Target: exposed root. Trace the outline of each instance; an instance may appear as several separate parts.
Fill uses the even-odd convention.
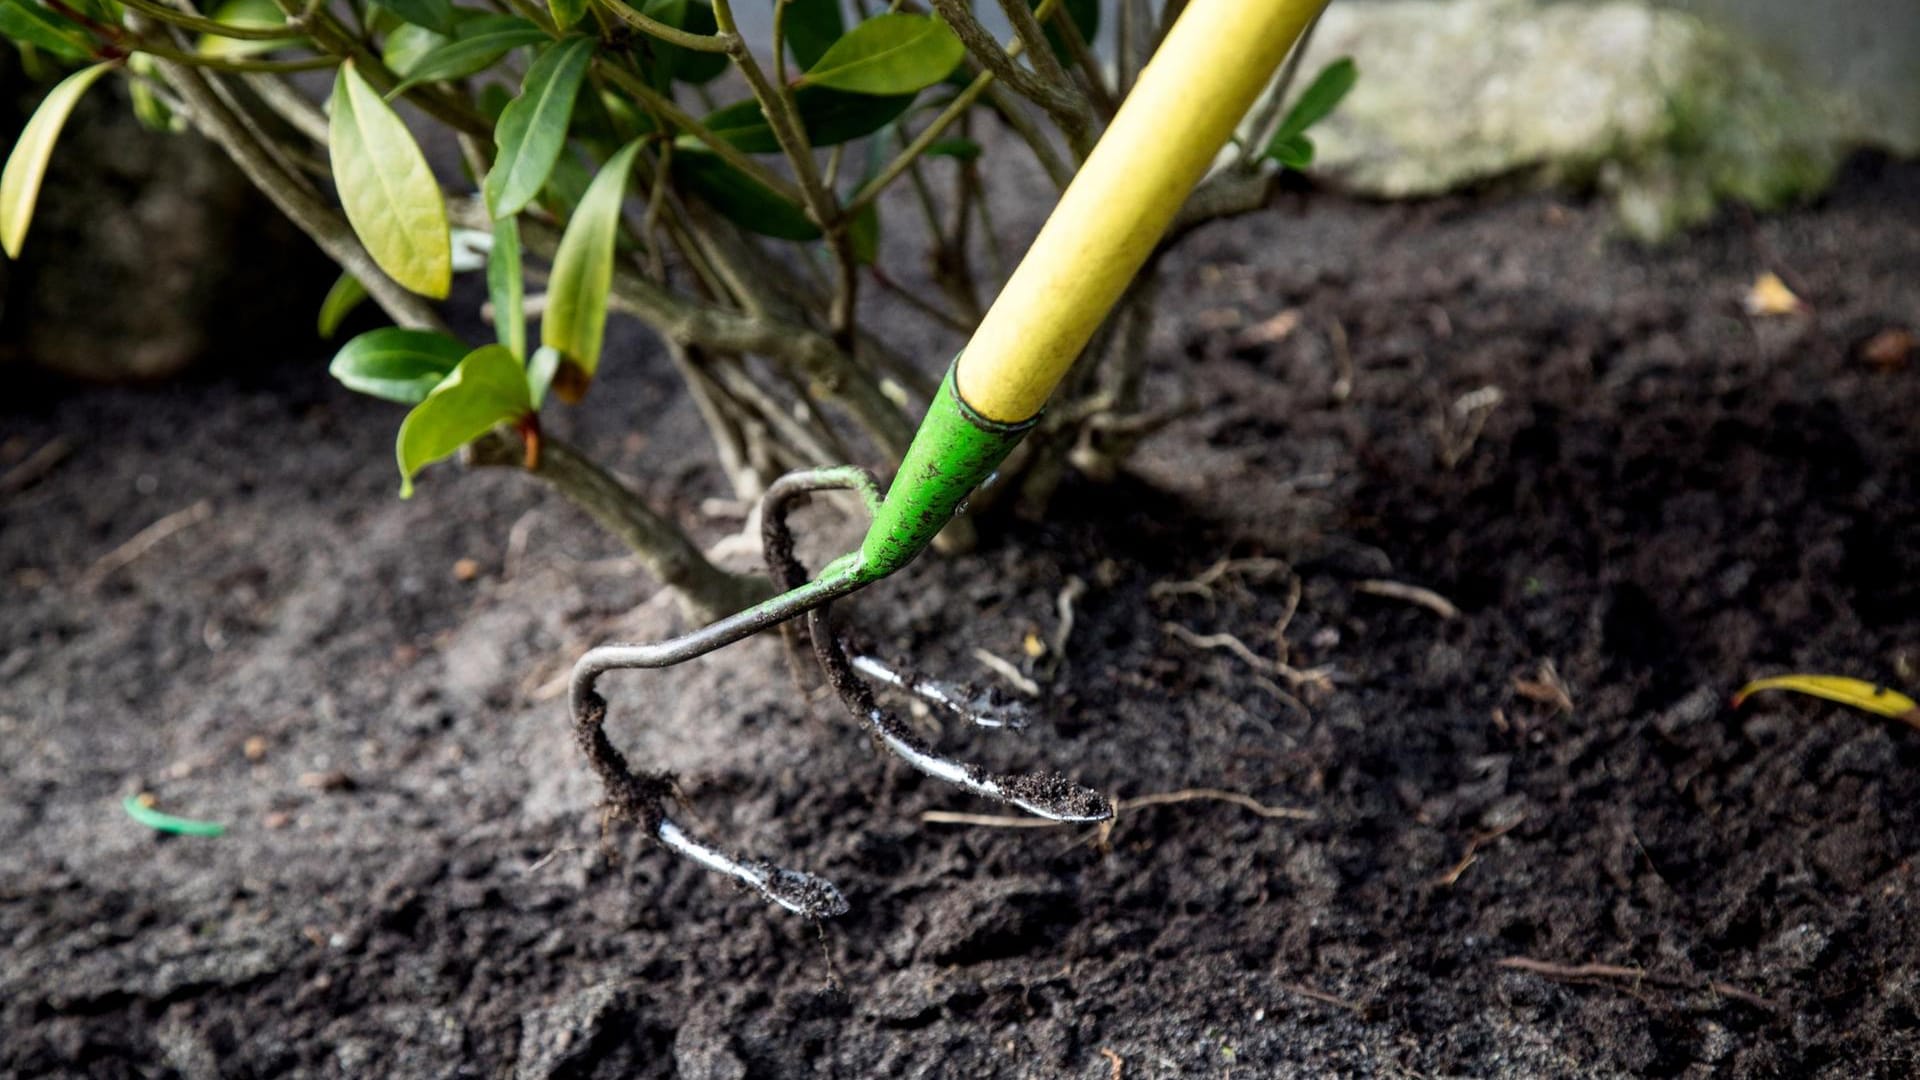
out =
[[[1359,592],[1384,598],[1398,600],[1425,608],[1445,620],[1455,619],[1461,614],[1457,606],[1443,596],[1429,589],[1399,582],[1377,579],[1368,579],[1357,582],[1354,587]]]

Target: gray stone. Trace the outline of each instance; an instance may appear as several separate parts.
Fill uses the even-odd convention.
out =
[[[1654,239],[1707,218],[1723,200],[1740,200],[1767,210],[1822,190],[1847,148],[1880,141],[1849,98],[1794,77],[1745,40],[1693,16],[1628,0],[1580,5],[1524,0],[1384,0],[1376,3],[1333,5],[1324,16],[1302,68],[1308,74],[1338,56],[1353,55],[1360,69],[1359,84],[1337,112],[1313,132],[1320,151],[1314,170],[1361,194],[1393,198],[1432,195],[1503,177],[1596,186],[1614,199],[1629,232]]]

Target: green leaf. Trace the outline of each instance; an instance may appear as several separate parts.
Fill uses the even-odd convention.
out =
[[[382,5],[407,23],[428,28],[442,34],[452,34],[455,29],[455,14],[450,0],[381,0]]]
[[[802,70],[812,68],[835,42],[845,34],[845,27],[841,0],[785,0],[784,23],[787,43],[794,58]]]
[[[423,296],[445,299],[451,283],[451,237],[443,196],[425,158],[403,121],[349,63],[341,65],[333,96],[329,143],[332,171],[349,222],[376,264],[399,284]]]
[[[939,140],[929,145],[922,154],[923,158],[948,157],[963,161],[970,161],[978,159],[984,151],[979,143],[971,139],[963,137],[953,137]]]
[[[1311,165],[1315,152],[1315,146],[1310,137],[1303,134],[1296,134],[1284,139],[1277,139],[1270,144],[1266,155],[1284,166],[1299,171],[1304,170]]]
[[[228,0],[210,8],[209,17],[222,24],[249,29],[280,29],[286,26],[285,13],[271,0]],[[212,34],[201,35],[196,45],[196,52],[202,56],[232,58],[268,53],[291,44],[300,39],[296,33],[289,31],[287,38],[274,40],[244,40]]]
[[[493,231],[493,242],[487,265],[487,284],[498,341],[519,358],[526,356],[526,326],[524,310],[524,281],[521,244],[516,217],[507,217],[496,222]]]
[[[42,101],[20,134],[0,175],[0,245],[9,257],[17,259],[30,223],[52,151],[68,116],[87,89],[114,65],[103,63],[76,72],[63,79]]]
[[[317,317],[317,330],[321,339],[332,339],[342,320],[367,298],[367,293],[362,283],[350,273],[343,272],[325,296]]]
[[[542,326],[542,344],[559,352],[566,363],[579,369],[581,386],[595,374],[602,346],[615,249],[629,174],[640,144],[637,140],[614,155],[598,172],[568,224],[553,259]]]
[[[889,12],[864,21],[834,43],[804,77],[804,83],[864,94],[893,95],[913,93],[941,81],[959,65],[966,49],[943,21],[931,16]]]
[[[521,95],[503,111],[495,133],[498,155],[482,186],[492,219],[496,220],[516,214],[541,191],[563,147],[575,102],[596,45],[595,39],[574,36],[544,51],[528,71]]]
[[[511,16],[484,16],[464,21],[452,40],[446,40],[416,58],[403,70],[395,67],[406,76],[388,97],[396,97],[415,84],[463,78],[483,71],[512,49],[548,40],[546,32],[526,20]]]
[[[548,7],[558,28],[563,31],[571,28],[584,16],[588,5],[587,0],[548,0]]]
[[[93,51],[85,30],[32,0],[0,0],[0,35],[17,43],[41,49],[61,59],[72,61],[86,60]]]
[[[527,380],[530,394],[535,410],[540,407],[563,359],[558,350],[543,345],[534,352],[527,365]]]
[[[855,262],[860,265],[872,265],[877,258],[880,234],[880,221],[877,201],[869,201],[848,224],[848,237]]]
[[[1357,81],[1357,67],[1349,56],[1331,62],[1322,69],[1288,111],[1269,145],[1270,153],[1274,145],[1305,132],[1329,114],[1351,90]]]
[[[778,238],[800,241],[816,239],[822,234],[801,208],[720,158],[692,137],[684,136],[676,140],[672,161],[672,171],[675,179],[697,194],[723,216],[750,231]]]
[[[425,466],[449,456],[499,423],[520,419],[534,410],[523,365],[505,347],[495,344],[476,349],[459,362],[454,371],[408,414],[400,429],[396,444],[396,454],[403,481],[401,495],[405,499],[412,495],[412,478]]]
[[[331,362],[328,372],[349,389],[385,400],[411,405],[422,402],[455,368],[470,350],[465,344],[441,333],[388,326],[356,336],[339,350]]]
[[[447,36],[427,28],[411,24],[401,24],[387,34],[382,44],[382,61],[397,74],[406,77],[430,54],[448,44],[451,39]],[[397,97],[399,92],[397,88],[392,97]]]
[[[863,137],[883,128],[904,113],[914,100],[914,95],[876,96],[846,92],[819,87],[801,87],[793,95],[811,146],[828,147]],[[757,100],[749,99],[716,110],[701,121],[716,135],[748,153],[780,153],[780,146]]]

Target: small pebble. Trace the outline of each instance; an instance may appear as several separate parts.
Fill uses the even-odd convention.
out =
[[[481,568],[477,560],[470,558],[459,558],[453,565],[453,575],[457,581],[466,582],[474,580],[479,576]]]

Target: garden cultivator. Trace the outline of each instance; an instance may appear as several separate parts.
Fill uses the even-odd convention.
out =
[[[1193,0],[1178,20],[962,353],[949,369],[885,497],[871,473],[853,466],[798,472],[775,482],[765,496],[762,520],[769,566],[783,594],[688,634],[660,643],[608,645],[590,650],[574,667],[570,698],[576,736],[605,787],[612,816],[640,824],[666,846],[714,870],[736,877],[787,909],[817,918],[839,914],[847,907],[838,890],[819,877],[736,855],[691,836],[664,812],[672,784],[664,777],[636,776],[604,733],[607,703],[595,686],[609,670],[674,666],[805,614],[812,645],[831,685],[848,709],[888,750],[927,774],[1050,820],[1097,823],[1113,813],[1100,793],[1054,775],[996,775],[940,755],[876,702],[862,672],[950,710],[987,722],[961,692],[896,673],[874,657],[849,656],[827,621],[830,603],[897,572],[915,559],[1036,422],[1049,396],[1161,239],[1179,209],[1325,0]],[[811,581],[795,561],[785,516],[797,498],[831,488],[860,494],[873,519],[861,547],[832,561]]]

